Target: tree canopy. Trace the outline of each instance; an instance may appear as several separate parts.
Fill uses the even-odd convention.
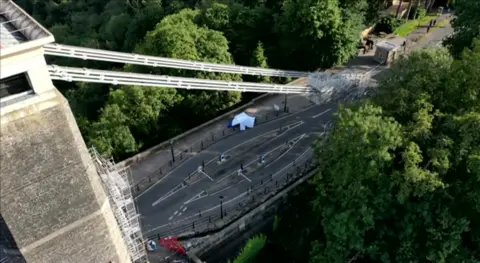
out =
[[[357,46],[359,38],[359,32],[363,29],[364,15],[360,12],[356,14],[350,8],[361,6],[364,1],[359,1],[355,3],[345,3],[345,8],[342,8],[337,0],[310,0],[306,1],[290,0],[285,0],[282,7],[282,12],[276,16],[275,23],[275,29],[279,36],[283,40],[279,43],[278,52],[283,55],[282,59],[286,67],[294,61],[294,67],[299,69],[308,70],[314,70],[318,68],[327,68],[333,65],[346,62],[352,55],[356,55],[358,51]]]
[[[455,14],[455,18],[453,22],[454,33],[447,42],[447,45],[455,56],[458,57],[462,51],[466,48],[471,48],[474,38],[478,38],[480,35],[480,1],[474,0],[454,0]]]
[[[292,217],[287,215],[280,223],[278,240],[285,243],[281,247],[298,246],[298,241],[304,239],[314,241],[297,250],[310,249],[310,262],[440,262],[480,262],[480,165],[480,89],[479,85],[480,67],[480,41],[474,40],[475,44],[473,50],[465,50],[460,59],[454,61],[446,49],[422,50],[392,64],[389,76],[380,83],[378,92],[371,100],[339,110],[333,131],[328,138],[317,143],[316,150],[320,172],[309,186],[315,192],[307,203],[311,204],[310,212],[297,211],[296,217],[312,217],[302,226],[293,227],[281,223]],[[294,241],[285,241],[292,231]],[[298,259],[291,262],[302,262]]]
[[[302,70],[313,70],[343,63],[358,51],[356,47],[363,24],[372,22],[381,8],[378,0],[310,0],[306,1],[288,0],[234,0],[224,1],[204,0],[200,1],[156,0],[17,0],[19,4],[54,34],[57,42],[64,44],[167,57],[209,62]],[[120,87],[103,84],[55,82],[55,84],[70,102],[80,128],[88,145],[95,145],[105,154],[113,154],[115,160],[123,159],[210,119],[243,101],[251,99],[255,94],[242,94],[238,92],[195,91],[161,89],[156,93],[151,88],[141,92],[140,87]],[[241,76],[233,74],[167,69],[71,59],[59,57],[47,57],[50,63],[68,66],[131,71],[154,74],[224,80],[285,83],[286,79],[265,77]],[[120,101],[123,94],[131,94],[136,101]],[[149,116],[140,123],[135,114]],[[139,106],[137,112],[126,110],[131,105]],[[142,98],[147,94],[152,95],[152,100]]]

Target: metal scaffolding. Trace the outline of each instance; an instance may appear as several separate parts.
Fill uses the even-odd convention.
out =
[[[142,262],[146,260],[147,256],[140,226],[139,214],[137,212],[131,190],[131,187],[129,177],[129,167],[120,168],[116,168],[112,159],[107,159],[103,157],[97,152],[95,148],[91,148],[90,153],[103,183],[103,186],[106,191],[116,219],[121,231],[131,257],[134,262]]]
[[[336,101],[340,99],[348,101],[356,100],[366,95],[367,91],[377,85],[371,80],[372,76],[371,72],[362,73],[347,69],[337,73],[323,72],[318,72],[311,74],[308,78],[308,86],[310,89],[310,93],[308,93],[308,98],[313,102],[319,104],[325,103],[331,101]]]

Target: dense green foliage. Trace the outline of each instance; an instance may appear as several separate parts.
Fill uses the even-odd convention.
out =
[[[447,41],[447,45],[451,51],[455,55],[453,56],[459,57],[462,51],[467,47],[471,47],[474,38],[480,37],[480,1],[474,0],[456,0],[454,2],[456,19],[453,22],[453,27],[455,31],[452,37]]]
[[[341,109],[336,117],[335,128],[326,141],[318,142],[316,149],[321,170],[310,185],[300,191],[308,194],[292,198],[291,206],[281,219],[279,228],[273,241],[275,250],[285,252],[279,257],[293,256],[290,262],[370,262],[480,262],[480,130],[480,41],[476,40],[473,50],[466,50],[459,60],[454,60],[445,49],[424,50],[411,54],[408,58],[396,62],[391,68],[391,74],[379,85],[379,91],[373,99],[351,107]],[[304,256],[309,253],[309,259]]]
[[[379,19],[379,20],[375,28],[375,31],[379,32],[383,32],[389,34],[395,31],[395,30],[401,23],[401,21],[397,19],[394,15],[389,15],[391,16],[385,16]]]
[[[258,255],[259,255],[261,250],[263,249],[265,245],[267,240],[266,236],[262,235],[258,235],[260,236],[255,236],[249,239],[239,254],[233,261],[229,261],[229,262],[236,263],[252,263],[257,262]]]
[[[264,1],[252,0],[204,1],[151,0],[19,0],[15,1],[52,31],[58,43],[127,52],[135,52],[152,55],[211,62],[305,70],[313,70],[343,63],[357,52],[356,45],[365,23],[371,24],[378,16],[378,11],[386,6],[386,0],[270,0]],[[123,159],[205,121],[243,101],[251,99],[251,94],[241,94],[236,92],[194,91],[132,87],[121,87],[105,85],[80,83],[76,84],[57,82],[56,86],[62,91],[70,102],[87,144],[96,146],[101,152],[112,155],[116,160]],[[286,81],[276,78],[246,76],[154,68],[51,57],[49,63],[81,67],[134,71],[146,73],[202,78],[243,81]]]

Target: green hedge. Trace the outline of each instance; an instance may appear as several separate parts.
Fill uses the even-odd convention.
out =
[[[394,17],[396,16],[385,16],[380,19],[375,28],[375,32],[380,33],[378,32],[383,32],[389,34],[395,31],[395,30],[401,23],[402,22]]]

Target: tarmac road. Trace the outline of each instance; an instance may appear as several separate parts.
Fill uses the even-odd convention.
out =
[[[314,142],[316,135],[324,130],[323,125],[330,123],[334,112],[338,109],[335,102],[322,105],[314,105],[304,110],[258,126],[252,129],[231,136],[215,144],[186,161],[142,194],[137,197],[136,201],[141,217],[144,233],[151,234],[166,224],[202,213],[214,212],[219,213],[215,208],[219,206],[220,201],[219,197],[223,196],[223,204],[225,208],[237,204],[241,199],[237,197],[246,191],[250,186],[258,183],[278,171],[304,153]],[[221,152],[231,157],[226,161],[218,165],[218,159]],[[205,164],[205,174],[196,172],[203,160]],[[265,153],[265,163],[260,166],[258,157]],[[237,175],[242,163],[245,170],[242,175]],[[292,147],[287,146],[287,141],[294,140]],[[280,134],[276,134],[282,126],[284,131]],[[291,126],[287,130],[285,126]]]

